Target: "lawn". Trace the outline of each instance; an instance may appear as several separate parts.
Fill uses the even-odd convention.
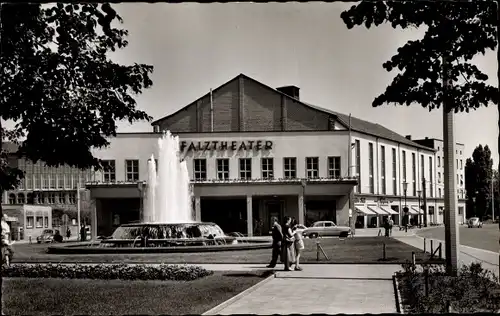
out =
[[[203,313],[261,281],[270,274],[266,272],[216,272],[210,276],[193,281],[134,281],[112,280],[68,279],[46,279],[4,278],[2,288],[2,309],[4,315],[75,315],[110,314],[122,315],[141,314],[165,314],[178,315]]]
[[[302,263],[356,263],[360,264],[367,263],[403,263],[411,258],[411,253],[416,252],[416,261],[420,262],[429,258],[429,254],[423,254],[421,250],[394,239],[383,237],[356,237],[343,240],[335,238],[305,239],[305,249],[301,258]],[[109,254],[105,255],[99,254],[66,255],[50,254],[44,253],[45,248],[26,245],[20,245],[15,254],[13,262],[76,262],[139,263],[143,262],[148,263],[190,263],[195,264],[218,263],[235,264],[239,263],[260,264],[266,264],[270,261],[271,249],[250,250],[197,253],[127,254]],[[320,253],[320,261],[317,261],[316,241],[320,243],[330,260],[326,260]],[[384,242],[386,246],[386,261],[382,261]]]

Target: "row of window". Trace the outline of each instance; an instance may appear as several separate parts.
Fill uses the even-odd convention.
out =
[[[76,193],[74,192],[67,193],[61,192],[48,192],[41,194],[33,193],[29,193],[26,195],[23,193],[14,194],[14,193],[9,194],[8,199],[8,204],[76,204]]]
[[[283,172],[284,178],[289,179],[297,178],[297,158],[293,157],[285,157],[283,160]],[[252,158],[240,158],[238,166],[238,179],[252,179]],[[318,178],[321,176],[319,172],[319,157],[308,157],[305,159],[306,177],[309,178]],[[328,166],[327,177],[336,179],[341,177],[341,157],[327,157]],[[194,179],[199,181],[202,180],[207,180],[207,160],[203,158],[193,160],[194,172]],[[230,175],[228,158],[216,159],[216,179],[223,180],[229,179]],[[274,158],[261,158],[261,164],[260,177],[264,179],[270,179],[274,178]]]
[[[387,195],[386,153],[386,147],[381,144],[379,157],[381,162],[380,174],[381,194]],[[375,192],[375,183],[374,166],[375,162],[374,155],[374,143],[368,143],[369,155],[369,163],[368,167],[369,175],[369,193],[374,194]],[[398,185],[397,176],[397,153],[395,148],[391,148],[392,170],[391,175],[393,195],[397,195],[397,189]],[[361,173],[361,156],[360,141],[355,139],[356,167],[356,173],[358,177],[358,186],[357,191],[361,192],[362,183],[359,176]],[[415,153],[412,153],[412,191],[413,189],[412,195],[417,197],[417,187],[416,183],[417,175],[417,170],[416,166],[417,162]],[[433,185],[434,181],[433,176],[433,170],[432,157],[429,157],[428,161],[429,175],[430,175],[428,180],[429,186],[430,197],[433,197]],[[402,150],[402,176],[403,182],[407,182],[407,168],[406,151]],[[424,155],[421,155],[420,159],[421,163],[420,168],[420,177],[423,181],[425,172],[425,164]]]
[[[463,170],[463,160],[461,159],[456,159],[456,165],[457,170]],[[441,157],[439,156],[437,156],[437,167],[441,167]],[[443,166],[444,164],[444,156],[443,158]]]
[[[40,174],[38,173],[47,174],[60,174],[64,173],[71,174],[79,174],[83,172],[80,169],[67,166],[55,167],[50,167],[46,166],[43,162],[32,163],[31,161],[23,159],[18,159],[18,168],[22,170],[28,174]]]
[[[49,226],[49,217],[45,216],[27,216],[26,219],[26,229],[41,228],[48,228]]]
[[[52,189],[75,189],[77,186],[82,187],[84,186],[86,182],[95,180],[95,173],[86,173],[74,174],[26,174],[24,178],[21,182],[19,188],[21,190],[36,190],[43,189],[41,190]]]

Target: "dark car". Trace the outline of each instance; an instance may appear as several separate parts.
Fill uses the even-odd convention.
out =
[[[55,230],[51,229],[47,229],[43,230],[42,234],[35,239],[37,239],[37,243],[50,243],[54,241]]]

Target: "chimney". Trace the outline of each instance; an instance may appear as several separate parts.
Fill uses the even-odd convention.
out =
[[[425,136],[425,140],[428,140],[430,138],[426,137]]]
[[[412,140],[412,139],[411,135],[406,135],[405,138],[409,139],[407,140]]]
[[[289,96],[298,100],[300,100],[299,90],[301,89],[295,86],[286,86],[282,87],[279,87],[275,89]]]

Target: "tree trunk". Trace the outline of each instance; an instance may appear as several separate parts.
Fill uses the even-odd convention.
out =
[[[499,97],[498,103],[497,106],[499,114],[499,119],[498,124],[500,129],[500,0],[497,0],[497,65],[497,76],[499,88],[499,92],[497,93],[497,97]],[[498,140],[498,149],[500,155],[500,135],[499,133]],[[500,216],[499,218],[499,223],[498,221],[499,231],[500,229]],[[500,158],[499,160],[499,173],[500,171]],[[500,250],[499,252],[499,261],[500,259]],[[500,236],[499,238],[499,246],[500,244]]]

